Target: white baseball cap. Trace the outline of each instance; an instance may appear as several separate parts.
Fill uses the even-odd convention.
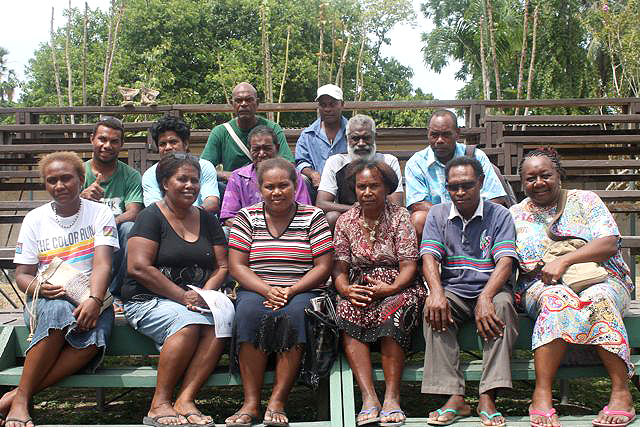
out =
[[[340,87],[332,84],[327,84],[322,86],[317,89],[317,95],[315,99],[316,101],[323,95],[327,95],[337,100],[343,101],[343,92]]]

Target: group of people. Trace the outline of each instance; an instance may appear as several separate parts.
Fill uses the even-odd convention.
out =
[[[91,137],[93,157],[84,163],[74,152],[55,152],[40,161],[40,173],[52,201],[28,213],[21,227],[14,258],[17,285],[26,292],[34,309],[24,311],[27,322],[35,314],[37,322],[26,356],[19,386],[0,397],[0,415],[7,427],[32,427],[28,402],[35,393],[82,369],[96,369],[104,355],[116,310],[121,310],[131,326],[154,341],[160,351],[155,392],[144,425],[212,426],[215,420],[199,411],[194,399],[229,343],[231,369],[241,374],[244,397],[242,407],[224,421],[228,427],[248,427],[259,422],[275,427],[287,427],[286,402],[308,347],[304,309],[327,285],[337,291],[336,311],[344,350],[362,395],[362,409],[356,416],[357,425],[401,426],[406,418],[399,398],[404,359],[416,327],[422,326],[426,343],[422,393],[448,395],[445,405],[428,414],[428,425],[448,425],[473,412],[465,400],[465,384],[460,368],[457,333],[463,322],[474,321],[483,343],[483,370],[476,412],[484,426],[503,426],[507,422],[496,406],[496,393],[511,386],[510,359],[518,334],[517,305],[536,319],[532,341],[536,371],[536,385],[529,411],[532,426],[560,426],[552,401],[552,382],[569,344],[595,349],[611,378],[611,399],[593,421],[596,426],[625,426],[636,417],[627,381],[634,371],[622,316],[629,305],[633,285],[619,249],[620,233],[604,203],[593,192],[561,189],[564,172],[555,150],[539,149],[528,153],[518,168],[526,198],[509,209],[502,206],[506,195],[488,158],[480,149],[467,157],[454,113],[442,109],[430,118],[426,148],[410,158],[405,169],[406,190],[397,158],[376,152],[375,121],[359,113],[348,120],[342,115],[343,95],[339,87],[328,84],[317,89],[319,119],[301,133],[293,157],[279,125],[257,115],[258,95],[248,82],[235,86],[231,101],[236,118],[213,129],[200,159],[189,154],[189,127],[178,117],[163,117],[149,129],[162,159],[142,175],[117,159],[125,139],[121,121],[106,116],[97,123]],[[91,297],[76,307],[65,298],[64,288],[44,282],[34,296],[32,283],[56,256],[90,277]],[[232,333],[220,332],[202,297],[190,287],[219,290],[231,277],[238,284]],[[606,278],[578,293],[562,283],[562,277],[571,265],[594,261],[606,270]],[[554,234],[584,239],[584,246],[545,264],[540,262],[552,241],[546,232],[551,223]],[[369,346],[379,341],[385,381],[383,400],[376,395]],[[260,405],[264,374],[270,354],[275,358],[275,383],[263,414]],[[106,289],[122,300],[119,305],[103,307]]]

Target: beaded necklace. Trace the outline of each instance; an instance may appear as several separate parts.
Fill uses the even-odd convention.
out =
[[[62,218],[70,218],[68,217],[63,217],[59,216],[55,202],[52,202],[52,207],[54,214],[54,219],[57,224],[62,228],[65,229],[69,229],[73,227],[77,221],[82,207],[82,199],[80,199],[80,203],[78,209],[73,215],[73,220],[69,225],[65,225],[62,220]]]

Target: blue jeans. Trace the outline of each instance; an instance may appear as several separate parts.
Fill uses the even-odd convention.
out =
[[[120,223],[117,227],[119,243],[119,249],[114,252],[112,262],[112,279],[108,289],[114,296],[119,297],[121,287],[126,276],[127,268],[127,242],[132,228],[135,223],[131,221]]]

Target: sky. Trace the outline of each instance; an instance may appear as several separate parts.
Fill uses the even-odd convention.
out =
[[[51,16],[51,7],[55,7],[54,27],[63,26],[65,21],[62,12],[68,5],[68,0],[19,0],[3,2],[2,9],[4,18],[0,27],[0,45],[8,50],[8,68],[14,70],[21,81],[24,77],[24,68],[40,44],[48,42]],[[412,83],[415,88],[420,88],[426,93],[432,93],[435,98],[443,100],[454,100],[457,91],[463,86],[463,82],[455,80],[454,75],[457,65],[448,66],[439,75],[426,68],[422,62],[420,34],[430,29],[431,25],[419,11],[420,0],[412,0],[417,18],[417,26],[397,25],[390,33],[391,45],[383,46],[382,53],[386,56],[394,56],[399,62],[412,68],[414,72]],[[111,0],[87,0],[90,8],[99,7],[105,11],[108,7]],[[72,7],[82,8],[85,1],[71,0]]]

